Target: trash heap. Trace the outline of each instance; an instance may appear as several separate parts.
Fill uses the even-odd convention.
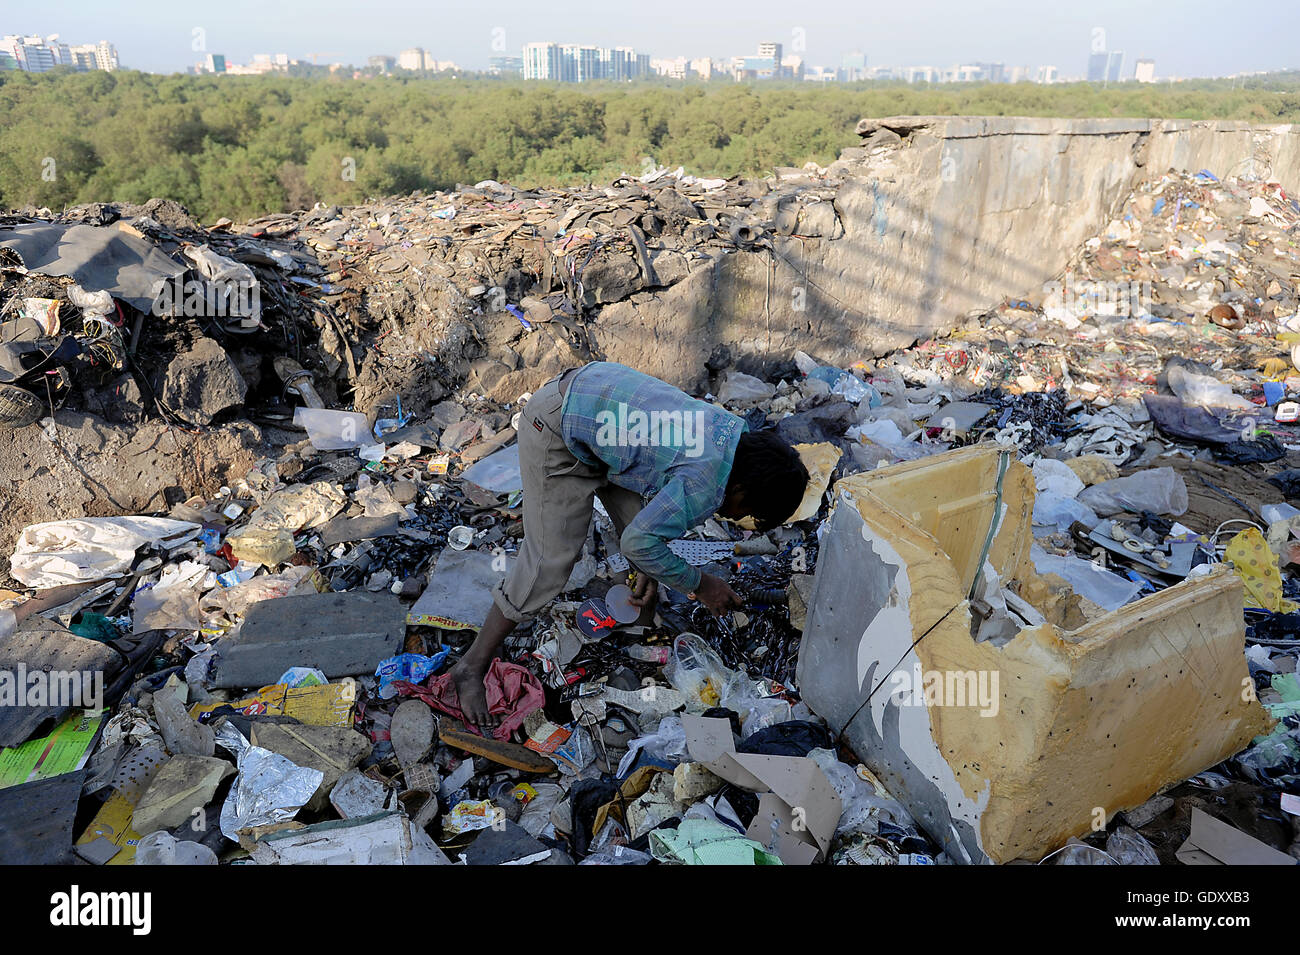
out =
[[[531,391],[556,372],[593,356],[585,329],[599,305],[676,280],[689,257],[742,246],[773,221],[833,231],[837,223],[812,174],[771,183],[703,181],[663,172],[585,192],[526,192],[490,182],[449,194],[276,216],[201,231],[170,210],[75,209],[56,224],[92,224],[149,244],[133,261],[159,272],[247,267],[261,290],[260,314],[142,321],[113,289],[109,312],[84,298],[78,272],[38,274],[31,244],[3,275],[6,319],[77,324],[98,376],[76,377],[75,401],[137,385],[195,353],[212,367],[141,391],[138,412],[197,428],[247,413],[264,429],[259,461],[245,474],[153,514],[46,521],[21,530],[9,561],[14,590],[0,593],[0,689],[42,671],[103,674],[87,703],[49,695],[0,710],[0,857],[3,861],[180,864],[366,862],[425,864],[943,864],[960,862],[802,698],[798,666],[835,493],[831,482],[979,445],[1000,448],[1033,470],[1033,565],[1060,582],[1052,598],[1075,625],[1228,566],[1245,584],[1246,659],[1255,692],[1276,724],[1235,756],[1124,812],[1042,860],[1051,864],[1174,863],[1215,841],[1197,834],[1229,823],[1240,852],[1300,858],[1295,800],[1300,772],[1300,526],[1296,364],[1299,205],[1274,184],[1167,174],[1137,188],[1120,216],[1041,300],[1004,302],[948,337],[842,369],[800,351],[761,378],[730,367],[712,369],[708,398],[796,445],[813,478],[801,508],[784,527],[762,535],[714,518],[671,546],[687,560],[727,579],[747,606],[716,620],[683,595],[665,591],[652,626],[637,627],[625,601],[628,567],[600,505],[567,588],[532,624],[515,630],[488,676],[488,702],[503,723],[489,738],[462,724],[448,669],[469,644],[523,535],[516,424]],[[977,640],[1006,641],[993,624]]]

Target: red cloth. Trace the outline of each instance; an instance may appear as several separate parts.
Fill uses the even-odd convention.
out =
[[[541,684],[527,668],[498,660],[493,661],[485,677],[484,684],[489,712],[502,717],[502,721],[494,730],[494,737],[499,740],[508,741],[516,730],[522,726],[527,715],[545,704],[545,696]],[[431,707],[459,719],[463,719],[456,687],[450,673],[430,677],[424,685],[395,680],[393,684],[400,694],[417,696]],[[482,734],[477,728],[467,724],[469,731]]]

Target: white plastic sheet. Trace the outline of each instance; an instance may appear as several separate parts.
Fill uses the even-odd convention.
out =
[[[150,544],[158,544],[171,548],[193,539],[201,529],[197,524],[164,518],[132,516],[128,517],[85,518],[51,522],[29,526],[19,535],[10,563],[10,574],[27,587],[45,589],[72,583],[95,581],[122,575],[130,568],[140,547]]]

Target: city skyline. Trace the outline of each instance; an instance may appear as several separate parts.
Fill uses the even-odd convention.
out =
[[[760,41],[752,54],[738,54],[720,60],[709,57],[657,58],[628,46],[602,47],[584,44],[531,41],[524,44],[518,56],[503,53],[490,57],[487,71],[466,70],[452,60],[441,60],[423,47],[410,47],[395,54],[368,54],[365,64],[318,61],[328,53],[310,52],[311,66],[339,70],[380,72],[485,72],[496,75],[519,75],[522,79],[571,83],[665,77],[675,79],[787,80],[825,82],[851,82],[863,80],[897,80],[909,83],[1021,82],[1052,83],[1084,80],[1095,83],[1140,82],[1186,78],[1157,76],[1155,60],[1139,57],[1129,65],[1122,50],[1104,50],[1104,32],[1094,30],[1085,76],[1071,76],[1052,64],[1014,65],[976,61],[937,67],[930,65],[871,64],[860,49],[843,55],[839,66],[811,63],[798,53],[786,55],[782,41]],[[48,71],[59,67],[112,71],[120,68],[115,46],[107,41],[69,46],[57,34],[49,35],[0,35],[0,70]],[[184,72],[253,76],[305,67],[308,62],[285,53],[254,53],[250,63],[241,64],[221,53],[206,52]],[[797,33],[791,48],[803,50],[802,38]]]
[[[1123,77],[1130,79],[1137,59],[1153,60],[1161,77],[1228,76],[1294,68],[1300,60],[1286,41],[1285,23],[1300,23],[1298,8],[1281,0],[1265,0],[1260,9],[1278,28],[1261,36],[1246,23],[1217,17],[1214,31],[1191,28],[1215,13],[1208,2],[1193,0],[1177,5],[1100,0],[1083,10],[1065,9],[1046,12],[1027,0],[1008,0],[976,10],[953,0],[917,0],[905,10],[882,6],[879,10],[834,0],[797,16],[773,0],[700,6],[668,0],[651,19],[620,10],[602,11],[598,21],[587,7],[560,0],[542,13],[525,4],[509,2],[474,10],[419,5],[410,0],[374,0],[363,9],[333,0],[309,3],[293,0],[273,7],[234,0],[201,14],[155,0],[131,0],[108,9],[85,0],[70,0],[7,16],[0,34],[57,34],[114,42],[123,68],[157,72],[183,72],[210,53],[223,55],[229,63],[251,63],[255,53],[280,52],[309,63],[319,59],[364,68],[370,56],[391,55],[418,44],[438,61],[452,61],[467,70],[486,71],[493,56],[520,56],[526,42],[552,42],[611,49],[630,45],[654,58],[725,59],[750,53],[763,41],[777,41],[812,66],[837,67],[845,56],[861,49],[874,65],[943,68],[977,62],[1029,68],[1055,67],[1061,77],[1085,77],[1099,32],[1105,51],[1124,51]],[[1187,30],[1169,29],[1170,21],[1189,25]]]

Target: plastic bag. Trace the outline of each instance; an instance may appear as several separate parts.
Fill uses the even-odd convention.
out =
[[[851,767],[840,761],[832,749],[813,749],[808,755],[819,767],[840,796],[842,811],[836,830],[836,835],[855,833],[877,834],[881,819],[903,828],[912,825],[912,819],[903,806],[894,799],[879,796],[873,787],[859,776]]]
[[[677,763],[686,758],[688,754],[685,729],[680,718],[670,716],[663,719],[654,733],[635,738],[629,742],[628,750],[618,765],[617,775],[620,779],[627,775],[638,758],[638,754],[643,751],[649,756],[659,760]]]
[[[1170,389],[1186,403],[1209,408],[1220,408],[1252,412],[1259,410],[1244,397],[1236,395],[1230,386],[1211,376],[1198,373],[1180,364],[1170,363],[1167,374]]]
[[[1090,527],[1095,525],[1099,520],[1098,516],[1091,508],[1070,496],[1066,496],[1050,491],[1040,491],[1035,498],[1032,521],[1035,525],[1046,526],[1055,526],[1062,530],[1067,530],[1074,521],[1081,521]]]
[[[578,865],[645,865],[653,861],[653,857],[647,853],[639,851],[623,845],[615,845],[591,854],[581,861]]]
[[[1075,837],[1071,837],[1063,848],[1055,853],[1052,857],[1056,865],[1117,865],[1116,861],[1108,856],[1110,855],[1101,849],[1082,842]]]
[[[1031,557],[1038,574],[1055,574],[1065,579],[1076,593],[1109,611],[1115,610],[1127,603],[1140,591],[1141,585],[1111,572],[1091,562],[1070,555],[1060,556],[1049,554],[1035,544],[1031,549]]]
[[[1153,846],[1135,830],[1127,826],[1120,826],[1107,838],[1106,851],[1119,865],[1160,865],[1160,860]]]
[[[722,705],[725,698],[734,693],[742,676],[725,665],[713,649],[698,635],[685,631],[674,640],[672,659],[664,666],[664,674],[670,685],[687,697],[689,702],[706,709]]]
[[[139,840],[134,861],[136,865],[218,865],[217,857],[213,850],[201,843],[190,841],[178,841],[168,832],[160,830],[144,836]]]
[[[1066,463],[1048,458],[1041,458],[1031,467],[1038,493],[1048,492],[1071,499],[1076,497],[1084,488],[1084,483]]]
[[[174,548],[194,538],[201,528],[198,524],[164,518],[137,516],[131,517],[82,518],[38,524],[27,527],[19,534],[10,563],[10,574],[24,585],[39,590],[71,583],[94,581],[119,576],[131,568],[140,548],[151,544]]]
[[[1094,485],[1082,491],[1076,498],[1102,516],[1110,516],[1127,510],[1136,513],[1147,511],[1157,514],[1183,515],[1188,509],[1188,492],[1182,476],[1171,467],[1149,469]]]
[[[773,398],[775,391],[775,386],[760,379],[734,370],[727,370],[719,386],[717,400],[721,404],[727,405],[734,403],[742,406],[754,404]]]

